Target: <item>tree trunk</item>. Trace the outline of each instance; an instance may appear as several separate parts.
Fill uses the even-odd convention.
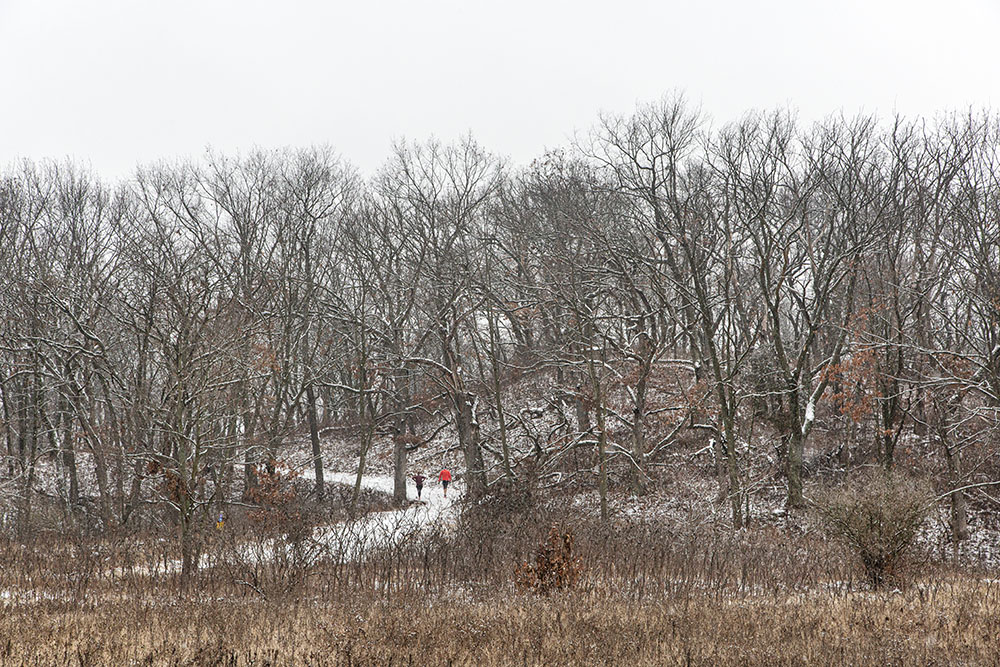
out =
[[[407,441],[405,437],[408,426],[412,427],[407,409],[409,404],[411,394],[410,379],[411,372],[404,366],[395,373],[394,382],[396,390],[396,411],[397,415],[394,426],[393,453],[394,476],[393,491],[394,503],[398,506],[404,506],[407,501]],[[395,330],[394,353],[398,358],[402,348],[401,331]]]
[[[244,479],[243,500],[249,499],[252,490],[258,486],[257,467],[256,469],[257,459],[256,452],[254,451],[255,445],[257,419],[255,414],[248,409],[244,415],[244,429],[243,436],[245,449],[243,459],[243,475]]]
[[[311,441],[313,462],[315,474],[315,489],[318,500],[323,500],[325,492],[323,470],[323,462],[320,442],[315,393],[312,383],[306,387],[307,409],[307,415]]]
[[[574,395],[574,401],[577,424],[577,430],[582,434],[589,433],[591,429],[590,414],[586,399],[583,393],[583,384],[577,385],[577,390]]]
[[[502,389],[500,374],[500,360],[499,335],[495,314],[490,309],[488,322],[490,337],[490,352],[492,369],[494,402],[495,402],[503,462],[504,474],[507,479],[513,479],[510,452],[507,433],[506,420],[504,415]],[[517,320],[513,317],[508,317],[512,324]]]
[[[953,490],[949,495],[951,507],[950,515],[950,521],[953,541],[956,543],[968,539],[970,535],[968,527],[967,510],[967,504],[964,492],[958,488],[961,486],[961,462],[959,453],[950,445],[944,432],[938,432],[944,454],[948,472],[948,483]]]
[[[802,424],[799,413],[799,397],[798,384],[794,382],[787,398],[788,402],[786,415],[787,419],[786,426],[788,435],[787,446],[786,476],[788,486],[787,507],[799,509],[804,507],[803,484],[802,478],[803,474],[804,444],[805,439]]]
[[[362,398],[361,419],[361,441],[358,466],[351,501],[351,510],[352,514],[356,510],[361,490],[362,480],[366,467],[367,457],[374,434],[374,424],[365,424],[364,404],[368,402]]]
[[[786,473],[788,488],[787,503],[788,507],[797,509],[804,507],[803,485],[802,479],[804,446],[803,438],[800,431],[794,427],[789,431]]]
[[[728,495],[731,507],[733,529],[742,529],[744,519],[742,509],[742,496],[736,447],[736,437],[735,418],[731,411],[727,409],[723,422],[723,431],[726,444],[726,455],[728,478]]]
[[[181,579],[185,584],[196,574],[199,566],[199,560],[200,552],[194,525],[194,517],[190,516],[184,516],[190,511],[186,508],[182,508],[180,528],[181,534],[182,567],[181,574]]]
[[[112,522],[112,515],[110,497],[110,490],[107,461],[99,442],[94,439],[96,434],[88,433],[89,448],[93,456],[95,473],[98,487],[100,515],[105,529],[111,528]]]
[[[22,424],[23,428],[29,429],[26,441],[25,464],[24,480],[22,488],[21,511],[19,526],[23,534],[27,534],[30,530],[33,486],[35,481],[37,444],[38,434],[37,423]]]
[[[3,426],[7,450],[7,477],[13,477],[14,473],[15,450],[13,436],[13,429],[11,429],[11,419],[9,403],[9,395],[8,390],[4,387],[0,386],[0,394],[2,394],[3,420]]]
[[[402,428],[405,428],[405,422],[398,427],[393,440],[394,481],[393,492],[393,501],[396,506],[404,506],[407,501],[406,478],[406,469],[407,455],[406,442]]]
[[[588,368],[592,385],[592,391],[598,435],[598,481],[601,517],[602,521],[607,522],[609,518],[609,512],[607,496],[608,490],[608,481],[606,463],[606,448],[607,444],[606,429],[606,422],[604,410],[601,382],[596,365],[593,358],[593,352],[592,347],[588,352]]]
[[[61,415],[63,431],[62,444],[63,448],[62,455],[62,462],[68,475],[69,487],[69,504],[72,512],[76,513],[80,505],[79,490],[79,484],[75,452],[75,439],[73,435],[72,420],[67,402]]]
[[[454,397],[459,440],[464,455],[467,472],[467,486],[469,494],[474,498],[481,497],[487,489],[485,468],[480,445],[480,428],[476,418],[475,409],[477,398],[473,393],[462,391]]]
[[[606,464],[606,448],[607,444],[606,431],[606,422],[599,387],[599,382],[595,380],[595,409],[597,421],[598,435],[599,494],[600,498],[600,509],[602,521],[607,522],[609,518],[609,512],[607,496],[608,490],[608,480]]]
[[[637,495],[643,495],[647,492],[646,481],[647,477],[646,462],[646,437],[644,420],[646,411],[646,404],[647,382],[650,371],[651,360],[644,356],[642,360],[642,366],[636,388],[636,401],[633,413],[633,453],[634,465],[632,469],[632,484],[633,492]]]

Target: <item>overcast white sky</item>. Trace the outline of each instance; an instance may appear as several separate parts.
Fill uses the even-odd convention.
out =
[[[1000,105],[1000,0],[901,1],[721,0],[493,0],[354,0],[350,1],[257,0],[0,0],[0,165],[21,158],[76,158],[110,179],[128,175],[138,163],[200,155],[207,145],[222,150],[328,143],[369,174],[379,166],[394,139],[452,138],[469,131],[486,147],[523,163],[592,125],[599,111],[623,112],[678,88],[721,124],[753,108],[794,107],[805,121],[841,110],[932,115],[938,110]]]

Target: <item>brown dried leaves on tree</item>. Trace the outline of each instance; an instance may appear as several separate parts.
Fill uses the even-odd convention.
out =
[[[573,554],[574,540],[572,531],[568,529],[563,531],[552,525],[546,541],[540,544],[533,562],[525,562],[516,569],[516,582],[519,588],[536,593],[547,595],[553,592],[571,589],[578,583],[585,569],[581,558]]]

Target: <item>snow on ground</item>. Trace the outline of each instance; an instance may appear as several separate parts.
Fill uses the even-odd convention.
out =
[[[354,520],[316,527],[313,531],[309,559],[326,557],[338,562],[356,561],[376,550],[395,548],[433,528],[451,531],[459,514],[455,503],[462,497],[462,489],[452,484],[446,498],[441,484],[435,481],[425,484],[420,502],[416,498],[416,490],[412,480],[408,480],[408,505],[402,509],[369,513]],[[263,543],[246,542],[236,547],[237,559],[244,562],[267,561],[275,559],[281,551],[289,551],[292,547],[283,541],[271,539]],[[362,487],[391,495],[393,491],[393,477],[385,475],[364,475],[362,479]],[[142,575],[179,573],[182,567],[180,559],[160,563],[154,568],[129,568],[129,573]],[[357,474],[324,470],[324,480],[328,483],[354,486]],[[203,568],[218,564],[217,555],[204,554],[199,565]],[[315,471],[309,470],[301,472],[300,478],[315,480]]]
[[[344,560],[356,560],[372,549],[398,546],[432,526],[439,526],[449,531],[454,525],[458,509],[453,505],[461,496],[461,490],[453,484],[449,490],[449,495],[445,498],[442,485],[437,481],[424,485],[421,502],[416,500],[416,490],[412,480],[408,480],[407,488],[408,506],[397,510],[370,513],[354,521],[340,523],[316,528],[313,536],[316,541],[328,548],[331,557]],[[362,477],[362,487],[392,495],[394,482],[392,476],[372,475]],[[354,486],[356,473],[332,472],[324,471],[324,478],[327,482]],[[302,478],[314,479],[314,472],[303,472]]]
[[[438,518],[446,510],[452,508],[453,504],[461,495],[461,487],[456,487],[453,483],[449,488],[449,496],[445,497],[439,481],[426,480],[421,498],[421,502],[427,510],[427,519]],[[393,494],[394,482],[393,477],[388,475],[362,475],[362,487],[382,492],[389,495]],[[345,484],[353,487],[356,480],[356,473],[324,471],[324,481],[330,483]],[[407,479],[407,500],[413,503],[417,503],[417,495],[415,486],[412,479]],[[315,474],[312,469],[300,474],[303,479],[315,480]],[[400,511],[405,512],[414,507],[412,507]]]
[[[452,485],[446,498],[439,482],[425,484],[421,500],[416,501],[416,490],[412,480],[408,480],[408,505],[402,509],[369,513],[357,519],[318,527],[314,529],[312,537],[317,550],[312,551],[317,557],[324,556],[340,562],[358,560],[374,550],[398,547],[432,527],[451,530],[458,515],[455,503],[462,495],[461,489]],[[274,558],[278,549],[285,549],[289,546],[272,541],[261,550],[258,545],[248,545],[240,550],[242,558]],[[394,479],[386,475],[363,475],[361,487],[392,495]],[[338,472],[324,470],[324,482],[354,486],[356,473]],[[314,470],[304,470],[299,477],[314,481]]]

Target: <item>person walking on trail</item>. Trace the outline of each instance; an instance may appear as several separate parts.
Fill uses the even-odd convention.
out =
[[[424,482],[427,478],[421,474],[423,473],[418,473],[412,477],[416,487],[418,498],[418,502],[421,498],[421,495]]]
[[[452,480],[452,476],[450,471],[446,468],[440,471],[439,475],[439,479],[443,485],[444,493],[444,497],[447,497],[447,491],[449,484]]]

